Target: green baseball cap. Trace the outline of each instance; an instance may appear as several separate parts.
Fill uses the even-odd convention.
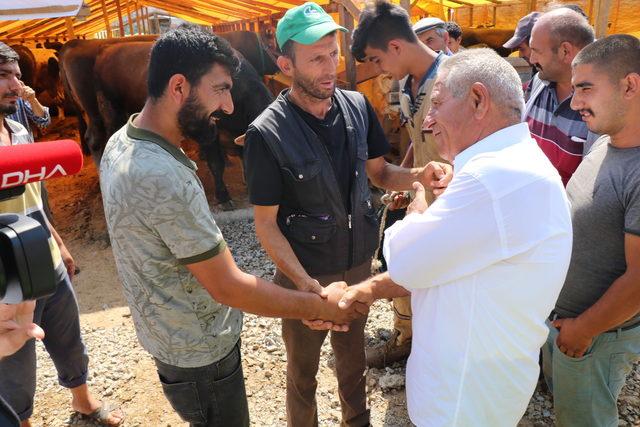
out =
[[[326,35],[337,30],[347,32],[347,29],[335,23],[332,17],[328,14],[317,4],[313,2],[308,2],[287,11],[283,17],[278,22],[276,30],[276,38],[278,45],[281,49],[288,40],[293,40],[296,42],[307,45],[314,43]]]

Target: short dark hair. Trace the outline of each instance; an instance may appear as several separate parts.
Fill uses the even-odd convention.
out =
[[[634,36],[622,34],[618,34],[602,38],[587,46],[578,53],[572,62],[572,66],[587,64],[592,65],[602,72],[606,73],[614,83],[631,73],[636,73],[640,74],[640,40]]]
[[[237,72],[239,65],[239,60],[234,51],[226,40],[193,26],[182,26],[163,35],[154,43],[151,51],[147,78],[148,96],[152,99],[157,99],[163,95],[171,77],[176,74],[183,74],[190,84],[197,85],[204,74],[210,71],[214,64],[222,65],[233,75]]]
[[[457,40],[458,38],[462,36],[463,33],[461,28],[456,22],[452,21],[449,21],[445,23],[445,27],[450,37]]]
[[[17,52],[6,44],[0,41],[0,64],[15,62],[19,62],[19,56]]]
[[[413,30],[409,16],[405,9],[397,5],[392,4],[385,0],[378,0],[373,4],[367,5],[360,15],[358,25],[353,34],[353,41],[351,47],[351,51],[357,61],[363,62],[366,57],[365,50],[366,46],[386,51],[389,41],[396,39],[401,39],[411,43],[417,43],[418,39]]]

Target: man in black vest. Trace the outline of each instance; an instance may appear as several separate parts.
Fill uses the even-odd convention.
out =
[[[278,67],[293,83],[248,128],[245,144],[245,170],[251,202],[255,205],[256,234],[277,268],[274,281],[284,287],[323,294],[323,286],[340,279],[354,284],[370,275],[370,262],[378,240],[378,225],[371,199],[367,176],[378,186],[393,190],[408,190],[416,180],[428,185],[440,185],[439,178],[446,180],[445,171],[438,163],[422,168],[402,168],[388,164],[382,156],[388,152],[389,145],[371,106],[361,93],[336,89],[336,69],[339,59],[337,31],[345,31],[316,3],[307,3],[288,11],[277,25],[276,38],[283,55],[278,58]],[[316,378],[321,347],[328,332],[308,329],[301,321],[282,319],[282,332],[287,352],[287,391],[286,402],[289,426],[317,426]],[[366,408],[364,334],[365,317],[351,323],[347,332],[340,326],[335,327],[330,338],[335,356],[343,425],[362,426],[369,424],[369,412]]]

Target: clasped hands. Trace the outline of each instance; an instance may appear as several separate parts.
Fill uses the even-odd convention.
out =
[[[339,281],[331,284],[323,288],[319,295],[323,298],[327,300],[327,304],[331,306],[333,311],[331,313],[332,317],[323,319],[305,320],[301,321],[309,328],[315,330],[331,330],[341,332],[349,331],[349,323],[359,317],[367,315],[370,307],[374,300],[373,296],[364,283],[348,287],[347,282]]]

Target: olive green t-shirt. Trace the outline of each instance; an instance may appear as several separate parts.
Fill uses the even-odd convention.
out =
[[[196,174],[196,165],[178,148],[154,133],[132,125],[133,116],[127,124],[109,139],[100,165],[100,179],[105,215],[117,268],[140,342],[145,349],[162,362],[184,368],[205,366],[220,360],[231,351],[239,338],[242,326],[242,312],[216,302],[185,266],[209,259],[224,251],[226,245],[210,211],[202,185]]]

